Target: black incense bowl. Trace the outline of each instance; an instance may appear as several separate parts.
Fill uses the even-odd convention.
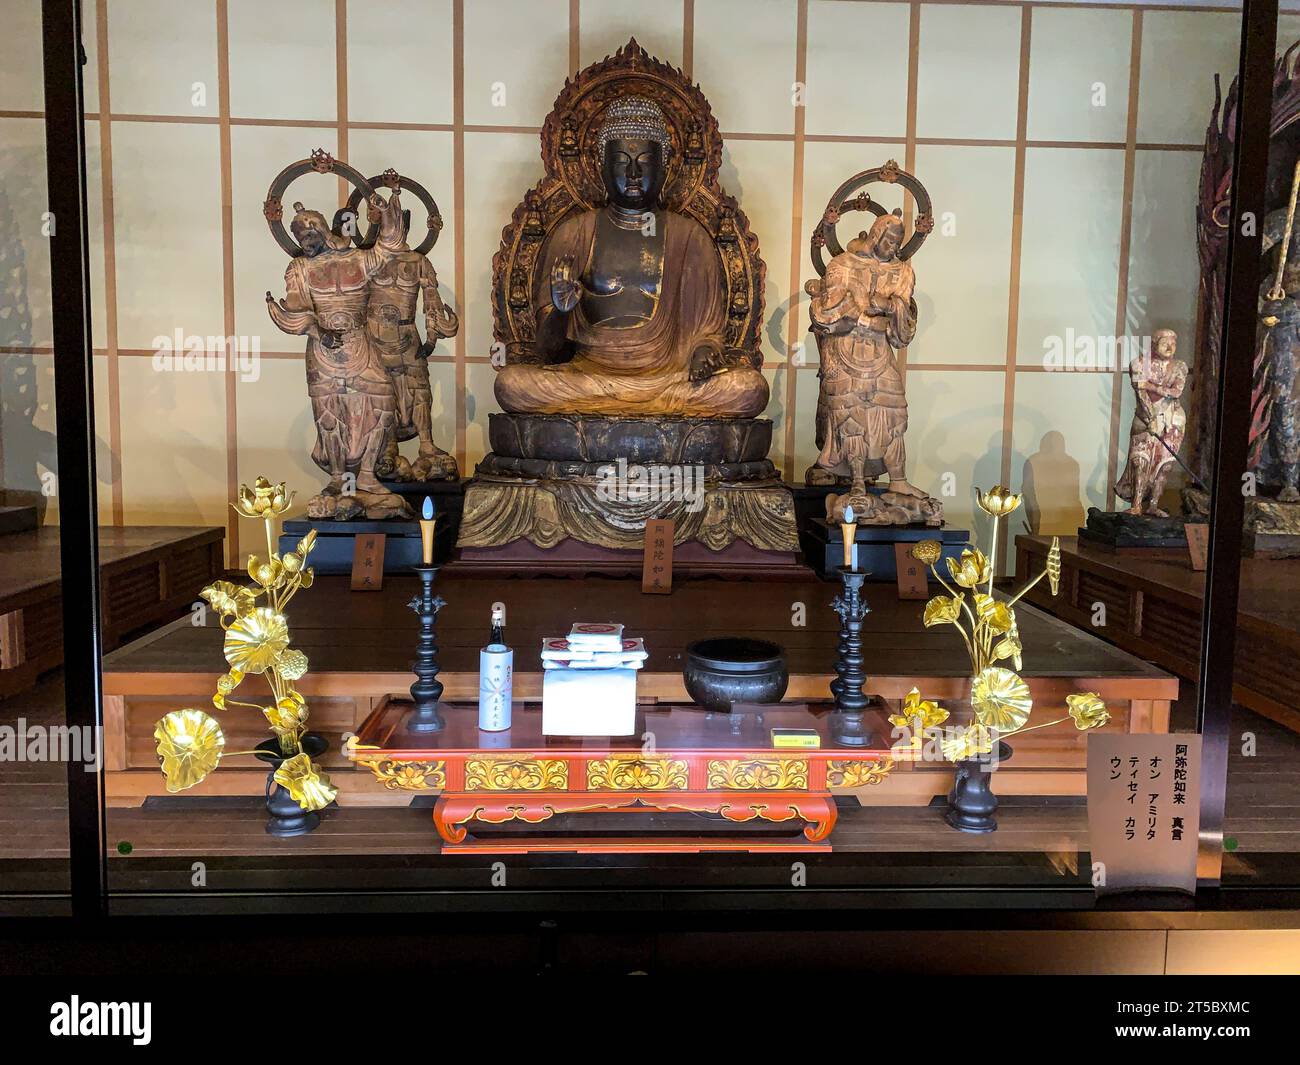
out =
[[[741,714],[756,704],[779,702],[789,685],[783,647],[772,642],[745,637],[729,636],[695,641],[686,648],[683,676],[687,692],[696,703],[708,712],[732,714],[732,732],[738,731]]]

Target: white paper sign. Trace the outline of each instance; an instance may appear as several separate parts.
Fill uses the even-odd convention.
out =
[[[1087,769],[1087,799],[1094,884],[1098,892],[1171,889],[1195,893],[1200,801],[1201,737],[1195,734],[1133,735],[1093,733],[1088,738]]]

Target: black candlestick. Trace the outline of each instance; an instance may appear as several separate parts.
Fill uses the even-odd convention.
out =
[[[831,725],[832,737],[838,745],[858,747],[871,745],[874,736],[865,727],[864,713],[871,700],[861,692],[865,679],[862,634],[863,622],[869,609],[860,592],[868,573],[841,566],[838,570],[844,585],[844,591],[833,600],[832,607],[839,615],[842,621],[838,650],[840,656],[835,663],[837,678],[830,686],[835,699]]]
[[[438,611],[445,605],[445,600],[433,594],[433,580],[439,568],[433,564],[413,567],[421,579],[421,592],[407,604],[420,618],[420,631],[417,647],[417,656],[412,668],[418,679],[409,689],[416,706],[405,722],[406,730],[416,732],[437,732],[445,729],[445,721],[439,712],[439,701],[444,688],[436,678],[439,668],[436,660],[437,650],[435,627]]]

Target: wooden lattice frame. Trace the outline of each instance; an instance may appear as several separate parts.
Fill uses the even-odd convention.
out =
[[[697,219],[714,238],[726,285],[727,322],[725,336],[727,347],[744,350],[755,368],[762,366],[759,340],[764,308],[763,292],[766,268],[744,212],[718,182],[723,146],[718,124],[702,91],[680,70],[651,57],[633,38],[622,48],[567,80],[541,130],[542,158],[546,173],[515,208],[492,263],[492,299],[495,341],[504,344],[507,363],[534,361],[535,323],[531,305],[534,272],[542,243],[555,226],[571,213],[600,207],[606,200],[595,143],[606,109],[615,98],[634,94],[649,97],[662,108],[672,138],[661,201],[666,208]]]

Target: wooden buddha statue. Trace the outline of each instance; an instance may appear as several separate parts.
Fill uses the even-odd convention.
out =
[[[745,351],[727,346],[727,304],[725,278],[714,238],[696,219],[666,208],[660,200],[671,142],[663,111],[649,98],[632,94],[610,103],[595,142],[607,201],[603,206],[570,214],[549,233],[539,252],[531,294],[536,330],[529,359],[504,366],[496,378],[495,395],[504,411],[520,414],[650,415],[715,418],[750,418],[762,413],[768,402],[768,384]]]

